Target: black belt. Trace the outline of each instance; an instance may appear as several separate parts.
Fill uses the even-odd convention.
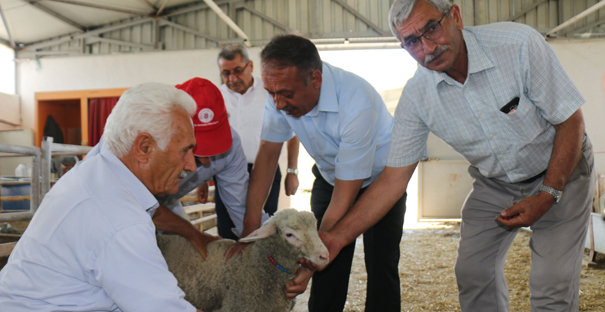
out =
[[[522,181],[516,183],[529,183],[533,182],[542,177],[546,174],[546,170],[544,170],[544,171],[535,176]]]

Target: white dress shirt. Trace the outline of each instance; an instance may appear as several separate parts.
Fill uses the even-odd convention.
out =
[[[248,163],[254,163],[255,158],[259,148],[263,121],[264,113],[264,107],[267,100],[267,93],[262,82],[261,78],[254,77],[253,83],[244,94],[232,91],[224,84],[219,87],[224,99],[226,108],[229,115],[229,123],[231,127],[235,129],[241,138],[242,146]]]
[[[138,178],[109,150],[100,147],[100,153],[81,162],[60,179],[45,197],[27,229],[13,251],[6,266],[0,272],[0,311],[20,312],[39,311],[111,311],[115,312],[138,311],[197,311],[194,307],[184,299],[184,293],[177,285],[177,281],[169,270],[156,242],[155,227],[149,214],[159,203]]]

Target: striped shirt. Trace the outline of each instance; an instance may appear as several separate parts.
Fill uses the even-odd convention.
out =
[[[468,53],[468,76],[464,84],[460,84],[446,74],[419,67],[416,74],[405,86],[395,113],[395,122],[387,165],[394,167],[407,166],[427,157],[427,137],[431,131],[462,155],[486,177],[512,183],[521,181],[539,174],[548,167],[556,132],[553,126],[562,123],[583,105],[584,99],[563,69],[555,54],[541,35],[530,26],[509,22],[464,28],[463,33]],[[501,109],[518,98],[518,107],[505,113]]]

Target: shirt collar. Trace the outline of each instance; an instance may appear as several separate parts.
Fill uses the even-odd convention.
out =
[[[486,55],[485,51],[479,45],[474,35],[465,29],[463,29],[463,38],[465,42],[467,50],[468,56],[468,75],[474,74],[490,68],[494,68],[494,65],[490,58]],[[451,84],[451,82],[454,80],[444,72],[433,72],[434,80],[436,86],[442,81],[446,80],[445,81]]]
[[[320,111],[325,112],[338,112],[338,103],[335,85],[334,80],[332,73],[332,66],[327,63],[323,62],[322,73],[322,83],[320,91],[320,96],[317,105],[309,112],[305,115],[310,117],[317,116]]]
[[[155,210],[159,204],[157,200],[147,188],[124,164],[120,159],[104,146],[102,145],[100,154],[106,161],[110,168],[133,194],[140,204],[142,208],[149,212],[150,209]]]

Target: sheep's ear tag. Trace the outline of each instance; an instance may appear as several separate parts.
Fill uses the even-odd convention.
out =
[[[251,233],[247,236],[239,239],[239,242],[247,243],[248,242],[253,242],[260,239],[273,235],[276,231],[276,227],[273,225],[267,225],[258,229]]]

